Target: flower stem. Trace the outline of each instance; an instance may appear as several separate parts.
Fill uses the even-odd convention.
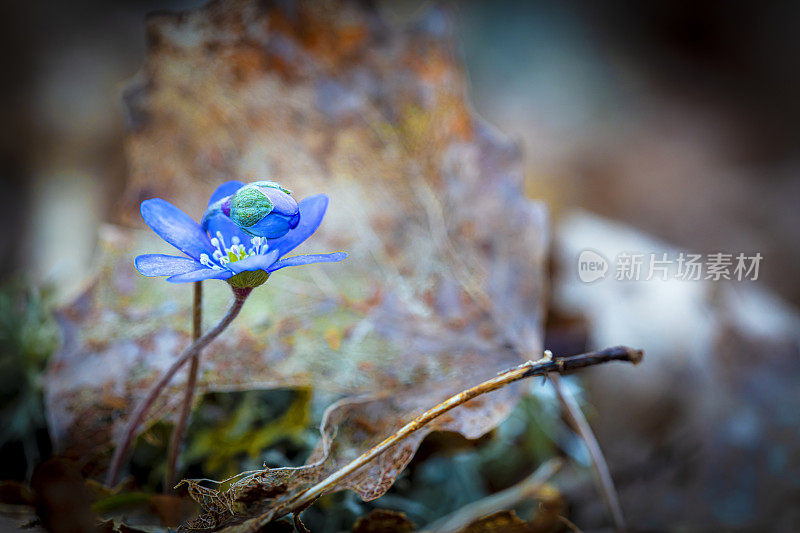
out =
[[[235,300],[225,316],[215,327],[184,350],[168,370],[162,375],[160,379],[149,391],[147,395],[139,404],[131,416],[122,438],[114,452],[106,479],[106,486],[112,486],[116,484],[119,472],[123,460],[127,455],[137,431],[151,407],[162,391],[169,383],[180,368],[188,361],[194,357],[206,346],[225,330],[238,315],[251,289],[234,289]]]
[[[164,482],[164,492],[168,491],[170,487],[173,487],[176,481],[175,477],[179,455],[190,413],[191,413],[198,374],[200,355],[200,349],[191,359],[187,378],[184,399],[178,419],[172,433]],[[202,281],[196,281],[194,285],[193,316],[193,341],[195,342],[201,337],[202,331]]]

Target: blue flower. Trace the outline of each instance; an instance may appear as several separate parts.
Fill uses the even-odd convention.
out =
[[[137,256],[134,261],[135,268],[144,276],[168,276],[167,281],[177,283],[216,279],[226,280],[235,288],[253,287],[264,283],[271,273],[286,267],[344,260],[348,254],[341,252],[283,257],[314,233],[321,223],[329,202],[328,196],[321,194],[309,197],[296,204],[295,213],[288,191],[271,182],[258,182],[248,185],[240,181],[229,181],[219,186],[212,195],[201,225],[172,204],[158,197],[141,203],[142,216],[147,225],[164,240],[185,254],[187,257],[158,254],[148,254]],[[257,197],[254,192],[261,193],[267,201]],[[237,197],[243,201],[235,202],[239,191],[245,192]],[[281,235],[275,239],[270,235]]]

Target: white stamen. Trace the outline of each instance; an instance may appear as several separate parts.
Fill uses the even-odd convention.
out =
[[[216,236],[211,238],[210,241],[215,250],[212,254],[213,261],[207,254],[201,254],[200,262],[206,267],[216,269],[224,269],[230,262],[241,260],[256,254],[264,254],[268,248],[267,239],[259,236],[252,237],[250,240],[252,246],[248,248],[241,243],[241,239],[237,236],[231,236],[230,240],[231,244],[230,247],[226,246],[223,234],[217,230]]]
[[[251,243],[254,247],[252,249],[253,253],[260,254],[264,253],[266,248],[262,249],[262,245],[266,245],[266,239],[259,236],[255,236],[251,238]]]
[[[222,268],[212,262],[207,254],[204,253],[200,255],[200,263],[205,266],[212,269],[217,270],[222,270]]]
[[[225,249],[227,252],[227,248],[224,241],[222,233],[219,231],[217,231],[216,234],[217,238],[218,238],[221,245],[223,249]]]

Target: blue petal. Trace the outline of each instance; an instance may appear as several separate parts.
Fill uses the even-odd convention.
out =
[[[293,228],[297,228],[300,218],[298,214],[293,215],[290,217],[282,215],[278,213],[272,212],[264,217],[253,225],[244,229],[251,235],[260,236],[275,240],[284,236]]]
[[[324,194],[319,194],[304,199],[299,203],[300,221],[297,227],[291,230],[283,237],[269,241],[269,248],[272,250],[279,250],[279,256],[282,256],[291,251],[313,234],[317,229],[321,223],[327,208],[330,199]]]
[[[209,199],[208,206],[210,206],[214,203],[222,199],[235,193],[240,188],[246,184],[239,180],[232,180],[224,183],[217,187]]]
[[[271,187],[259,187],[259,189],[269,200],[272,205],[272,213],[280,214],[289,217],[295,216],[298,212],[298,203],[292,196],[283,191],[283,190]]]
[[[158,198],[142,201],[141,208],[141,214],[146,224],[157,234],[167,242],[191,257],[198,260],[201,253],[211,254],[212,249],[208,237],[199,224],[181,210],[165,200]]]
[[[279,258],[278,251],[274,250],[264,254],[258,254],[252,255],[242,260],[229,263],[225,266],[237,274],[244,271],[266,270]]]
[[[192,282],[213,279],[219,279],[224,280],[229,278],[234,274],[228,270],[218,270],[207,268],[201,268],[201,269],[190,272],[169,277],[166,281],[176,283]]]
[[[171,276],[179,274],[184,274],[196,270],[203,266],[197,261],[187,257],[182,257],[159,254],[147,254],[137,256],[134,260],[134,266],[142,275],[149,276]]]
[[[246,248],[250,248],[252,236],[241,230],[231,219],[219,211],[209,217],[206,223],[209,234],[213,237],[217,237],[217,232],[221,233],[226,244],[229,248],[232,243],[232,237],[237,236],[239,240]]]
[[[282,259],[276,262],[271,267],[267,268],[267,272],[272,272],[286,267],[299,266],[317,263],[324,263],[341,261],[349,255],[344,252],[334,252],[336,253],[324,254],[315,254],[294,256]]]

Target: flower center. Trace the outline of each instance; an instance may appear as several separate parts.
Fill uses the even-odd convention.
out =
[[[232,236],[230,246],[227,245],[221,232],[217,231],[215,237],[211,239],[211,243],[215,248],[211,258],[206,254],[201,254],[200,261],[204,266],[217,270],[222,270],[227,264],[241,260],[256,254],[263,254],[267,249],[267,239],[263,237],[255,236],[250,239],[251,246],[247,248],[242,244],[238,236]]]

